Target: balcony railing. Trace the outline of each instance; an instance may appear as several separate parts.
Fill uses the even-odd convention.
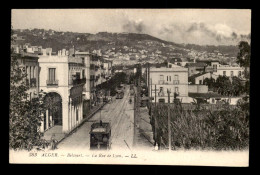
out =
[[[161,97],[165,96],[164,92],[160,92],[159,91],[158,96]]]
[[[163,84],[167,85],[172,84],[179,84],[179,80],[173,80],[173,82],[163,81],[165,80],[160,80],[159,79],[158,84],[164,85]]]
[[[164,84],[164,80],[160,80],[159,79],[158,84]]]
[[[173,80],[173,84],[179,84],[179,80]]]
[[[60,81],[56,80],[46,80],[47,87],[48,86],[53,86],[58,85],[58,82]]]
[[[36,78],[31,78],[30,81],[30,87],[36,87]]]

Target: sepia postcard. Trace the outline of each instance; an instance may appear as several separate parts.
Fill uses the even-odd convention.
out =
[[[249,107],[251,43],[251,9],[240,9],[11,9],[10,82],[9,137],[9,164],[111,164],[146,165],[177,165],[249,167]]]

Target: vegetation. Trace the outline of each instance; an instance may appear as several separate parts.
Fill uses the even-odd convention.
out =
[[[232,107],[227,104],[220,105],[217,110],[207,109],[205,108],[201,109],[201,106],[197,104],[194,110],[184,109],[180,102],[170,107],[170,127],[172,135],[172,144],[175,149],[181,148],[190,149],[202,149],[227,150],[248,149],[249,145],[249,118],[250,114],[249,107],[250,106],[249,99],[249,87],[250,81],[249,77],[250,55],[251,57],[250,45],[246,42],[241,41],[239,45],[239,53],[237,57],[237,62],[246,69],[245,74],[246,82],[244,85],[238,77],[232,77],[231,81],[228,77],[221,76],[215,81],[212,79],[205,79],[205,83],[212,89],[223,95],[228,95],[237,96],[241,94],[246,94],[242,99],[238,101],[236,106]],[[149,104],[149,115],[151,115],[151,123],[153,130],[155,141],[160,144],[160,146],[167,148],[168,142],[168,126],[167,122],[168,116],[168,105],[164,104]]]
[[[244,86],[240,78],[236,77],[235,76],[231,78],[231,79],[225,76],[220,76],[215,80],[212,78],[205,78],[204,82],[207,86],[208,85],[209,90],[211,90],[217,92],[222,95],[231,96],[239,96],[243,94],[247,91],[246,86]]]
[[[11,51],[11,58],[10,81],[10,97],[9,120],[9,148],[16,150],[20,149],[31,150],[34,146],[42,147],[46,146],[46,141],[41,138],[41,134],[39,131],[42,119],[41,116],[41,112],[45,111],[45,108],[43,104],[43,97],[44,93],[40,92],[38,97],[31,100],[28,99],[27,91],[29,87],[26,83],[26,76],[25,68],[19,66],[18,60],[18,56]]]
[[[120,85],[121,84],[125,84],[126,82],[126,74],[123,72],[119,72],[121,73],[116,73],[111,79],[106,82],[104,82],[101,84],[100,84],[96,87],[97,91],[99,91],[103,89],[106,91],[110,91],[110,95],[112,96],[116,95],[116,87]]]
[[[202,149],[225,150],[245,149],[248,148],[249,142],[249,113],[246,113],[240,105],[233,109],[228,107],[228,105],[223,105],[220,110],[216,110],[214,111],[205,109],[201,110],[196,109],[194,110],[183,110],[182,106],[179,104],[177,105],[171,106],[170,113],[171,126],[172,140],[172,144],[173,148],[177,149],[181,148],[188,149]],[[151,110],[152,115],[151,122],[154,131],[156,130],[155,140],[157,140],[157,143],[161,143],[161,147],[167,148],[168,142],[168,126],[167,122],[168,116],[168,106],[164,104],[157,104],[157,106],[151,104]]]

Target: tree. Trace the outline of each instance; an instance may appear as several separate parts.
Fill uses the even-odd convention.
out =
[[[239,65],[245,68],[244,75],[244,76],[246,80],[244,87],[244,91],[248,96],[249,94],[250,78],[250,72],[249,68],[250,66],[251,50],[251,45],[244,41],[241,41],[239,44],[239,52],[237,56],[237,63],[241,64]]]
[[[237,58],[237,63],[241,65],[239,66],[245,67],[249,67],[250,65],[251,50],[251,46],[247,43],[249,42],[243,41],[241,41],[238,46],[239,48],[239,52]]]
[[[231,82],[228,77],[224,76],[222,76],[220,75],[216,80],[215,87],[217,88],[217,92],[221,94],[222,95],[227,95],[227,96],[231,95],[232,91],[232,89]]]
[[[211,76],[211,78],[205,78],[204,80],[204,84],[207,85],[208,85],[208,87],[210,90],[214,88],[215,84],[215,78],[214,80]]]
[[[233,78],[232,76],[232,95],[237,96],[238,96],[243,92],[243,88],[244,88],[240,79],[239,78],[234,76]]]
[[[26,97],[28,97],[27,91],[29,87],[26,83],[26,76],[25,68],[20,66],[18,62],[19,55],[15,54],[13,50],[11,50],[11,58],[10,81],[10,97],[9,120],[9,148],[14,150],[21,149],[30,150],[36,146],[45,146],[46,141],[41,138],[41,133],[39,132],[39,128],[41,124],[42,119],[41,114],[45,109],[43,103],[43,94],[40,92],[37,98],[30,100]],[[12,38],[10,42],[14,42]]]

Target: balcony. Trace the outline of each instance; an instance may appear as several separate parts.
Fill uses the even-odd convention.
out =
[[[158,84],[164,84],[164,80],[160,80],[159,79]]]
[[[70,85],[74,85],[85,84],[86,82],[86,78],[81,78],[83,79],[76,79],[71,81]]]
[[[173,84],[179,84],[179,80],[173,80]]]
[[[57,86],[59,81],[57,80],[46,80],[47,87],[48,86]]]
[[[164,92],[160,92],[159,91],[158,96],[161,97],[165,96]]]
[[[36,87],[36,78],[31,78],[30,81],[30,87]]]

